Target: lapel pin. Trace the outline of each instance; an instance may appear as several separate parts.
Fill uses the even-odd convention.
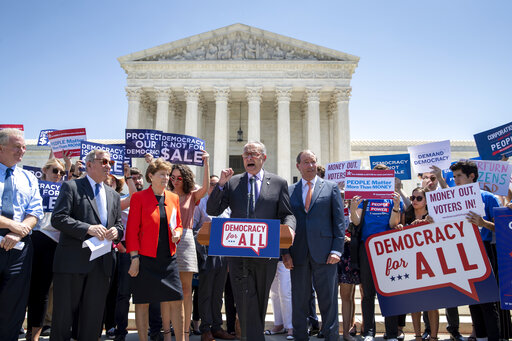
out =
[[[267,181],[267,185],[271,184],[269,183],[271,182]]]

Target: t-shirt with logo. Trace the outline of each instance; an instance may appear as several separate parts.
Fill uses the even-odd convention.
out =
[[[393,199],[371,199],[373,200],[368,200],[368,204],[366,210],[364,218],[364,225],[362,226],[362,230],[361,241],[364,242],[369,237],[374,234],[386,231],[390,229],[389,224],[389,220],[394,206]],[[403,213],[403,208],[404,206],[402,201],[400,198],[400,209]],[[362,209],[364,201],[357,207]]]

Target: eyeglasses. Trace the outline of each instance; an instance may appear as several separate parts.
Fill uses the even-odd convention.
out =
[[[64,176],[65,175],[65,171],[57,169],[58,168],[53,168],[52,171],[53,174],[60,174],[60,176]]]
[[[209,184],[211,188],[212,187],[216,186],[217,183],[211,183]]]
[[[176,176],[178,177],[172,175],[170,178],[171,178],[171,181],[183,181],[183,177],[179,176]]]
[[[416,196],[412,195],[411,197],[410,195],[410,200],[413,201],[418,200],[416,201],[420,202],[422,201],[424,197],[422,196]]]
[[[436,180],[437,178],[438,177],[431,175],[433,176],[428,177],[424,177],[423,180],[425,180],[430,179],[432,182]]]
[[[108,164],[112,167],[114,166],[115,162],[114,160],[109,160],[105,158],[101,159],[93,159],[96,160],[100,161],[103,166],[107,165]]]
[[[244,152],[242,155],[243,158],[246,159],[250,157],[253,158],[259,158],[262,154],[263,153],[255,152],[250,153]]]

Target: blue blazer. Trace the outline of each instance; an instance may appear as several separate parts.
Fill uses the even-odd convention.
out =
[[[314,262],[322,264],[326,263],[328,256],[332,250],[343,253],[345,228],[343,204],[340,192],[336,184],[318,177],[313,192],[309,211],[306,213],[302,197],[302,179],[289,187],[291,209],[296,219],[296,233],[293,244],[290,248],[290,252],[294,265],[301,265],[306,264],[308,253]]]

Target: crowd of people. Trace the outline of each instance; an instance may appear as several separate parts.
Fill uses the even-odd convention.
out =
[[[203,184],[198,187],[190,167],[148,157],[145,174],[135,167],[124,165],[124,178],[109,174],[113,163],[108,152],[95,149],[73,165],[68,153],[62,160],[51,157],[42,168],[42,180],[62,184],[52,212],[44,212],[37,178],[19,166],[26,149],[22,132],[15,129],[0,130],[0,340],[17,340],[27,316],[26,340],[39,340],[41,335],[50,335],[51,340],[98,340],[104,328],[110,339],[124,340],[127,334],[130,299],[135,306],[136,324],[139,340],[189,340],[191,333],[200,334],[202,341],[245,337],[249,340],[264,340],[266,335],[285,334],[288,340],[308,340],[311,335],[333,341],[340,338],[338,292],[341,298],[342,336],[345,341],[354,341],[358,331],[355,321],[355,291],[358,284],[361,292],[362,321],[359,332],[365,341],[373,341],[376,334],[375,315],[375,286],[364,242],[374,234],[407,226],[434,222],[428,213],[426,193],[447,186],[438,167],[432,167],[432,172],[419,174],[422,184],[406,196],[398,179],[392,199],[364,200],[359,196],[345,201],[343,188],[323,178],[323,171],[313,151],[304,150],[295,158],[300,180],[291,186],[282,178],[265,170],[266,148],[261,142],[248,142],[242,152],[245,173],[235,175],[232,169],[224,169],[218,175],[210,175],[209,154],[203,150]],[[279,259],[208,256],[208,246],[199,245],[195,236],[202,225],[214,217],[277,219],[293,230],[294,240],[290,249],[281,249]],[[511,333],[510,312],[501,309],[498,302],[469,305],[473,324],[472,341],[509,339]],[[482,190],[485,216],[470,212],[466,219],[481,228],[481,237],[494,272],[498,275],[493,215],[493,207],[507,206],[512,209],[511,196],[501,198]],[[437,340],[439,331],[439,310],[423,312],[425,331],[421,329],[422,311],[411,312],[416,341]],[[456,186],[477,182],[478,168],[472,161],[458,161],[451,166]],[[393,341],[404,339],[405,315],[385,317],[385,339]],[[457,307],[446,307],[447,330],[454,341],[462,341]],[[269,295],[273,305],[274,327],[264,330]],[[93,259],[85,241],[106,246],[103,254]],[[224,303],[227,320],[225,330],[221,310]],[[316,299],[320,310],[321,324],[316,314]],[[350,212],[350,226],[345,219],[345,210]],[[387,169],[386,165],[376,165],[377,170]],[[387,209],[372,210],[376,205]]]

